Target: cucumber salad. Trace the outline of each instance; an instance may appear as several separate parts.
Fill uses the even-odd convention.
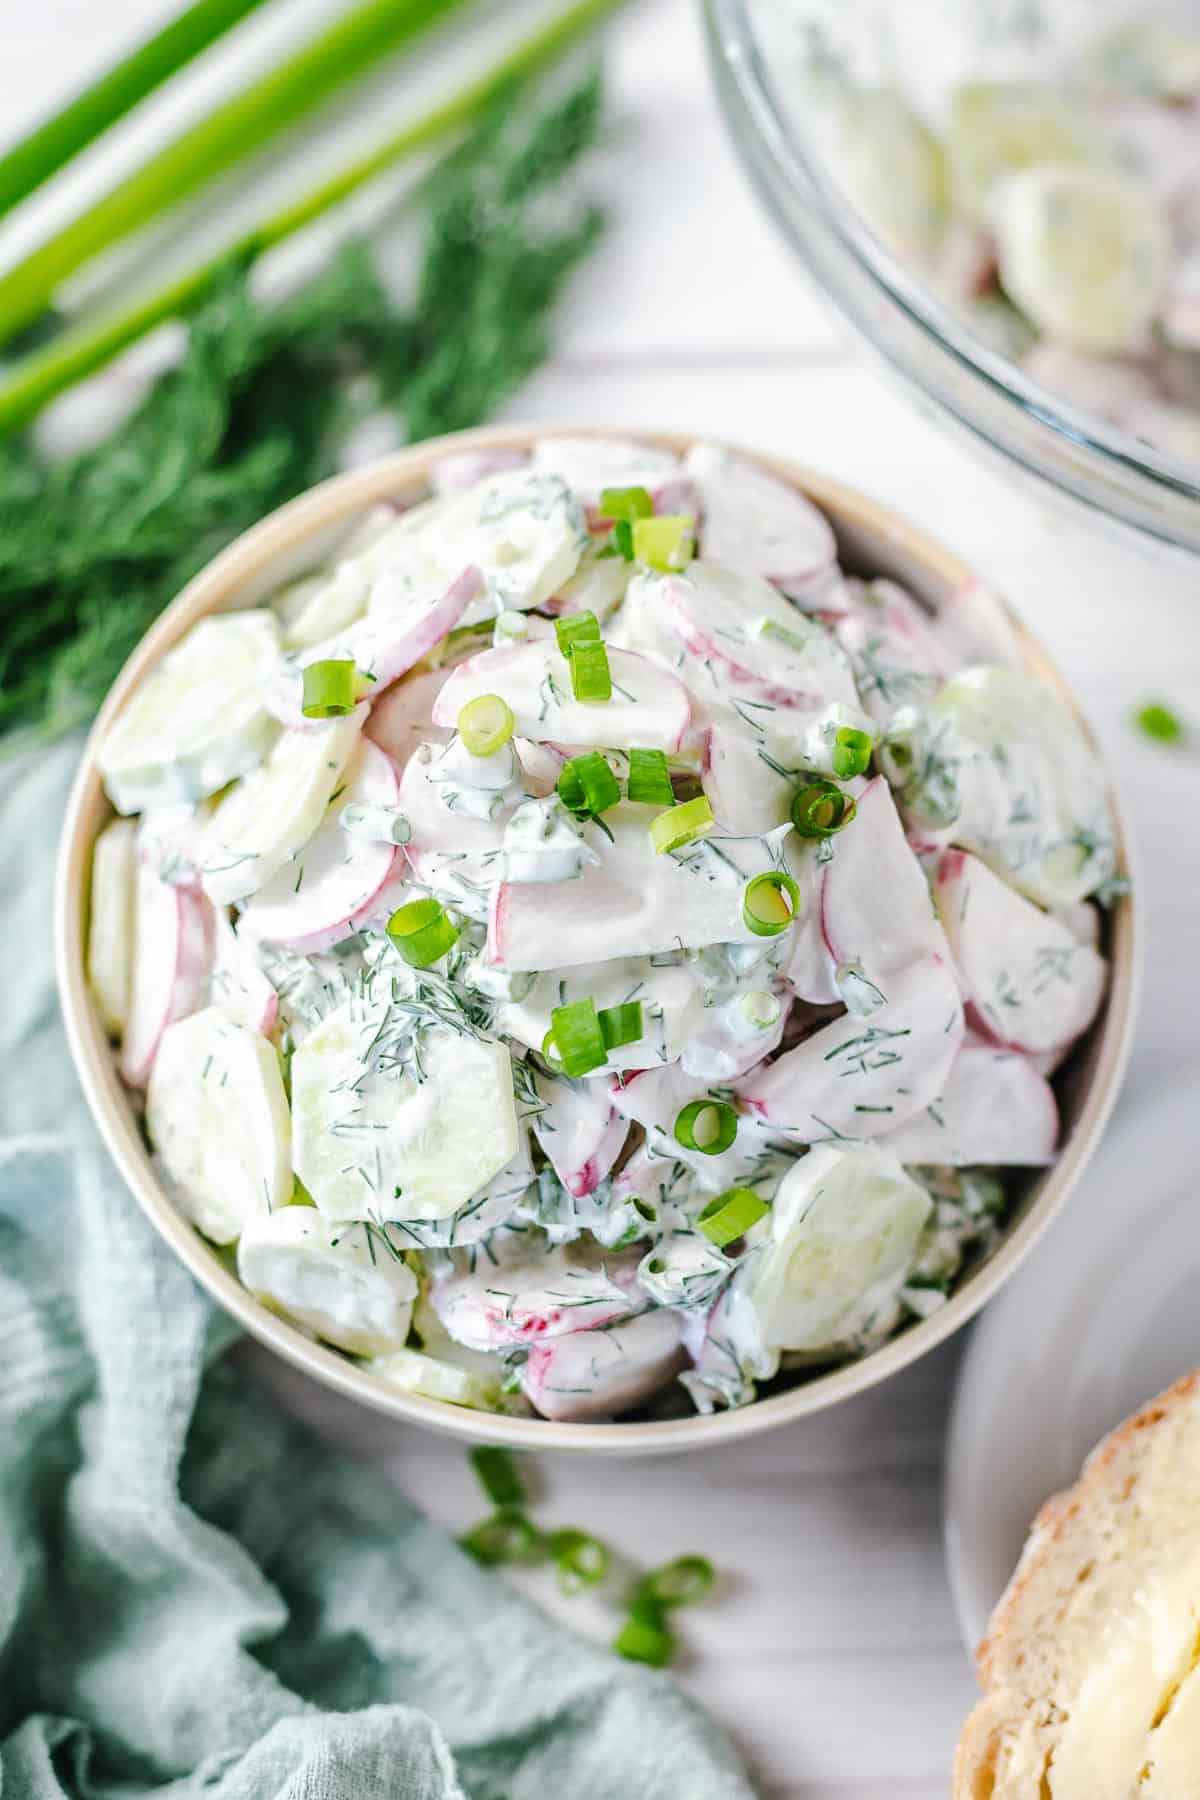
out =
[[[1052,1163],[1060,1128],[1051,1077],[1099,1011],[1107,981],[1097,904],[1116,888],[1113,827],[1099,761],[1055,693],[1023,669],[995,604],[973,587],[932,615],[896,582],[843,573],[831,524],[805,496],[727,449],[550,437],[529,451],[459,450],[436,463],[430,496],[405,510],[381,504],[355,523],[328,561],[255,608],[204,617],[163,657],[103,736],[97,758],[116,816],[95,843],[89,978],[168,1193],[262,1304],[404,1390],[459,1404],[579,1421],[653,1407],[737,1407],[783,1369],[857,1356],[943,1304],[965,1262],[994,1241],[1013,1175]]]

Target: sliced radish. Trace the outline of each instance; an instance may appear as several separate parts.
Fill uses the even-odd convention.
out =
[[[165,1033],[150,1079],[146,1119],[148,1133],[177,1203],[203,1234],[219,1245],[234,1241],[250,1220],[285,1205],[294,1186],[288,1157],[289,1129],[288,1109],[277,1053],[270,1043],[214,1006],[176,1024]]]
[[[938,630],[954,666],[961,667],[971,663],[987,663],[1018,670],[1025,666],[1025,653],[1009,612],[995,593],[980,582],[972,580],[943,599],[938,615]]]
[[[825,515],[803,495],[753,463],[718,445],[694,444],[685,458],[685,469],[700,491],[704,516],[703,553],[707,559],[761,575],[786,592],[800,590],[837,561],[836,539]]]
[[[204,1006],[213,953],[213,909],[206,897],[195,889],[164,883],[146,863],[138,863],[135,886],[132,991],[120,1062],[122,1076],[131,1086],[145,1087],[166,1028]]]
[[[400,783],[392,760],[374,744],[364,741],[345,771],[344,784],[332,799],[320,825],[295,858],[245,902],[239,929],[252,939],[283,943],[300,952],[320,952],[349,937],[372,910],[380,892],[392,876],[400,854],[392,843],[371,840],[345,830],[340,822],[343,807],[397,807]]]
[[[257,610],[206,618],[198,622],[138,687],[100,744],[96,761],[115,809],[126,814],[174,802],[196,802],[258,766],[278,731],[266,708],[266,692],[278,661],[278,625],[270,611]]]
[[[764,1146],[761,1134],[753,1117],[738,1118],[736,1138],[730,1148],[712,1155],[688,1148],[676,1138],[674,1126],[683,1108],[693,1102],[728,1099],[728,1089],[716,1093],[708,1082],[686,1074],[678,1064],[617,1078],[612,1084],[611,1095],[614,1105],[624,1118],[643,1126],[648,1156],[659,1159],[663,1169],[679,1163],[691,1170],[694,1186],[712,1194],[744,1181]]]
[[[953,1063],[943,1093],[921,1113],[881,1140],[881,1146],[907,1164],[1045,1166],[1053,1161],[1059,1133],[1058,1111],[1053,1090],[1029,1057],[989,1047],[963,1047]]]
[[[358,1356],[379,1356],[404,1347],[409,1333],[419,1282],[402,1257],[390,1249],[382,1233],[372,1235],[370,1226],[333,1224],[307,1205],[288,1205],[268,1214],[251,1216],[243,1225],[237,1251],[238,1278],[256,1298],[322,1339]]]
[[[738,1093],[770,1129],[802,1144],[833,1138],[868,1139],[885,1135],[934,1102],[943,1089],[964,1034],[963,1012],[956,983],[947,964],[938,956],[928,955],[885,978],[883,1003],[866,1021],[848,1015],[834,1021],[738,1084]]]
[[[1093,947],[1080,941],[1068,926],[1023,898],[977,858],[956,850],[943,857],[937,884],[938,907],[971,1005],[988,1034],[1003,1044],[1035,1052],[1051,1050],[1074,1041],[1093,1022],[1102,1000],[1106,979],[1106,962]]]
[[[529,460],[523,451],[499,447],[449,452],[436,458],[430,466],[430,483],[435,495],[442,498],[455,495],[474,487],[486,478],[500,472],[527,467]]]
[[[906,837],[887,782],[878,776],[864,786],[858,796],[856,818],[830,841],[831,858],[824,868],[820,905],[822,932],[833,965],[860,964],[871,980],[879,980],[918,957],[933,953],[946,957],[946,944],[926,879]]]
[[[503,1003],[496,1020],[504,1033],[539,1053],[551,1028],[551,1012],[559,1006],[590,998],[598,1010],[616,1006],[629,999],[641,1003],[643,1034],[636,1042],[611,1048],[607,1064],[594,1075],[602,1080],[615,1070],[644,1068],[676,1061],[705,1018],[702,990],[686,967],[656,967],[642,957],[614,957],[609,960],[554,969],[540,974],[520,1000]]]
[[[547,1340],[600,1327],[642,1310],[646,1303],[637,1286],[634,1265],[604,1259],[595,1246],[584,1248],[583,1244],[546,1249],[533,1261],[476,1261],[472,1267],[466,1263],[434,1284],[431,1303],[449,1336],[470,1349],[488,1351]]]
[[[452,734],[432,724],[432,711],[435,697],[447,679],[446,669],[413,670],[390,688],[373,703],[365,730],[366,735],[390,756],[402,771],[421,742],[446,743]]]
[[[460,494],[439,502],[437,512],[417,536],[421,553],[449,579],[472,564],[483,576],[492,613],[505,609],[525,611],[541,605],[554,596],[574,574],[589,538],[580,504],[562,479],[523,467],[494,473]]]
[[[560,477],[589,511],[597,510],[601,493],[605,490],[641,486],[649,491],[653,499],[666,486],[678,481],[683,472],[679,458],[671,452],[632,440],[598,437],[555,437],[535,440],[531,453],[532,467],[537,474]],[[672,510],[659,505],[657,511]]]
[[[685,1363],[677,1314],[658,1308],[604,1330],[578,1331],[534,1346],[521,1372],[522,1389],[537,1411],[546,1419],[574,1421],[608,1417],[626,1411],[653,1396]]]
[[[531,740],[572,746],[641,747],[677,751],[687,731],[690,715],[685,687],[671,673],[633,652],[608,648],[614,696],[606,702],[586,703],[574,699],[569,665],[553,644],[543,641],[495,648],[478,654],[454,670],[434,701],[434,724],[453,728],[465,703],[483,694],[499,694],[513,711],[518,733]]]
[[[445,902],[479,920],[487,917],[488,899],[501,873],[505,824],[503,818],[481,819],[453,809],[446,801],[453,798],[453,790],[432,780],[440,750],[425,744],[411,756],[400,781],[399,810],[410,824],[411,836],[403,851],[416,880]]]
[[[750,986],[721,1004],[706,1007],[683,1045],[680,1060],[683,1073],[713,1083],[727,1083],[738,1079],[779,1046],[784,1032],[791,995],[777,985],[772,974],[764,973],[761,983],[755,987]]]
[[[137,826],[133,820],[114,820],[98,835],[93,849],[89,909],[87,966],[90,987],[104,1027],[114,1039],[122,1037],[129,1018],[134,953],[135,901],[137,874]]]
[[[215,937],[215,952],[210,983],[210,999],[233,1018],[264,1036],[270,1036],[274,1031],[279,1009],[278,994],[256,960],[253,949],[234,928],[224,910],[217,907],[214,911]]]
[[[886,579],[854,584],[856,608],[838,623],[835,636],[850,658],[861,703],[875,720],[886,721],[899,706],[923,704],[937,692],[954,665],[927,612],[899,585]]]
[[[541,1108],[533,1119],[533,1133],[563,1186],[575,1199],[590,1195],[610,1172],[628,1137],[628,1126],[614,1108],[605,1085],[595,1082],[573,1082],[537,1073],[534,1079]]]
[[[265,763],[242,781],[220,802],[203,834],[201,873],[205,890],[216,904],[236,903],[263,888],[284,865],[295,858],[318,827],[350,759],[360,743],[365,706],[344,717],[331,720],[304,732],[283,732]]]

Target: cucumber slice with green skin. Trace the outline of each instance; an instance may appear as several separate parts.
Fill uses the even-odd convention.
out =
[[[479,1193],[447,1218],[391,1220],[384,1228],[397,1249],[446,1250],[471,1247],[513,1220],[535,1178],[526,1136],[519,1126],[517,1152],[510,1163],[490,1180]]]
[[[132,984],[129,1013],[121,1050],[120,1068],[123,1079],[132,1087],[146,1086],[166,1028],[204,1007],[213,958],[214,916],[210,902],[199,890],[164,883],[147,864],[139,862],[135,882]]]
[[[201,875],[205,891],[216,904],[236,903],[261,890],[282,867],[296,857],[316,831],[359,741],[366,710],[362,705],[351,714],[324,722],[308,731],[282,733],[264,764],[239,783],[218,805],[203,835],[201,846]]]
[[[737,1085],[737,1093],[771,1131],[801,1144],[831,1139],[860,1140],[881,1137],[927,1107],[942,1092],[964,1036],[963,1010],[956,982],[945,960],[930,954],[883,978],[884,1003],[865,1021],[848,1015],[829,1023],[766,1068],[758,1068]]]
[[[380,996],[372,1001],[359,994],[327,1016],[304,1040],[292,1057],[293,1165],[321,1211],[331,1218],[351,1220],[446,1219],[479,1194],[516,1154],[519,1139],[508,1047],[435,1020],[434,1005],[424,1006],[425,1023],[414,1051],[410,997],[423,991],[419,981],[408,984],[398,975],[394,1002],[388,982],[375,984]]]
[[[1093,122],[1052,86],[1033,83],[979,83],[964,84],[953,96],[947,130],[946,147],[955,208],[981,223],[986,223],[989,202],[996,183],[1008,175],[1046,164],[1104,165],[1110,158]]]
[[[343,806],[397,806],[400,780],[389,757],[372,743],[362,742],[353,756],[318,828],[296,857],[245,902],[238,929],[251,939],[285,944],[300,953],[320,952],[349,937],[373,911],[380,893],[404,859],[392,844],[370,840],[346,831],[339,822]]]
[[[114,808],[127,814],[175,802],[195,803],[253,769],[264,759],[278,731],[266,707],[265,693],[278,661],[278,626],[272,613],[258,609],[199,620],[139,686],[101,742],[96,760]]]
[[[832,965],[860,964],[869,979],[886,984],[886,977],[916,959],[933,953],[949,961],[946,937],[937,916],[927,881],[907,840],[886,780],[876,776],[858,794],[856,819],[831,841],[832,857],[824,867],[820,903],[822,933]]]
[[[488,1261],[462,1266],[434,1283],[431,1296],[433,1307],[449,1336],[472,1350],[490,1351],[543,1341],[608,1325],[645,1309],[646,1301],[635,1282],[636,1263],[605,1261],[594,1247],[570,1246],[547,1250],[536,1261],[518,1262],[502,1257],[498,1266]]]
[[[304,584],[302,604],[292,604],[282,634],[283,647],[289,651],[300,651],[334,637],[350,628],[365,612],[370,591],[369,579],[354,561],[342,561],[327,577],[311,579]]]
[[[272,1044],[218,1007],[209,1007],[167,1029],[155,1059],[147,1096],[147,1130],[177,1205],[205,1236],[219,1245],[234,1242],[253,1218],[285,1206],[294,1185],[289,1160],[289,1115],[278,1058]]]
[[[358,1356],[380,1356],[405,1347],[419,1284],[411,1268],[366,1226],[330,1224],[313,1207],[288,1205],[269,1214],[250,1217],[243,1226],[237,1250],[238,1275],[244,1286],[262,1303],[327,1342]]]
[[[753,463],[715,444],[694,444],[685,457],[684,469],[699,491],[703,510],[702,551],[704,559],[770,582],[784,592],[802,599],[814,583],[826,577],[837,561],[836,539],[825,515],[803,495]]]
[[[678,481],[683,472],[679,458],[672,452],[631,440],[601,437],[555,437],[535,440],[530,459],[535,474],[560,478],[591,513],[596,511],[603,490],[642,487],[655,499],[664,488]],[[657,505],[658,512],[668,510]]]
[[[404,1347],[385,1357],[372,1360],[368,1367],[379,1379],[406,1392],[448,1404],[486,1411],[509,1413],[524,1409],[513,1404],[512,1398],[501,1391],[502,1368],[494,1358],[477,1357],[477,1367],[464,1367],[437,1356]]]
[[[584,1198],[595,1191],[610,1172],[628,1137],[628,1125],[615,1111],[605,1085],[594,1082],[573,1082],[535,1072],[533,1079],[540,1106],[532,1121],[533,1134],[562,1185],[574,1198]]]
[[[963,1047],[951,1068],[945,1088],[934,1104],[879,1141],[881,1146],[907,1165],[931,1164],[955,1167],[973,1167],[987,1164],[1038,1167],[1053,1163],[1059,1134],[1058,1108],[1052,1088],[1030,1058],[1005,1050],[979,1046]]]
[[[663,1387],[686,1364],[678,1315],[658,1308],[603,1330],[574,1332],[534,1346],[522,1370],[520,1385],[539,1415],[550,1420],[575,1421],[611,1417],[638,1405]]]
[[[1165,291],[1171,251],[1168,217],[1147,187],[1121,172],[1064,164],[1046,164],[1008,176],[997,187],[990,203],[1000,277],[1005,292],[1041,332],[1076,349],[1096,353],[1117,353],[1136,345],[1151,323]]]
[[[913,1263],[921,1233],[933,1208],[928,1192],[908,1176],[897,1159],[880,1148],[839,1149],[821,1145],[799,1162],[780,1186],[770,1216],[756,1230],[758,1245],[748,1287],[765,1347],[774,1351],[816,1351],[852,1343],[876,1312],[899,1289]]]
[[[278,994],[256,961],[252,946],[241,938],[224,911],[218,908],[215,912],[214,958],[209,990],[210,1000],[242,1024],[266,1037],[274,1032],[279,1010]]]
[[[433,722],[440,727],[454,727],[464,705],[483,694],[499,694],[512,709],[517,733],[536,742],[583,747],[626,748],[634,746],[677,752],[689,727],[690,711],[684,685],[668,670],[635,653],[608,647],[613,693],[609,701],[586,703],[574,699],[570,666],[553,643],[539,641],[495,648],[480,653],[454,669],[433,703]]]
[[[1105,960],[1091,945],[1081,942],[1070,927],[1023,898],[977,858],[953,849],[942,858],[936,888],[938,906],[967,997],[982,1029],[1001,1044],[1033,1052],[1053,1051],[1076,1040],[1094,1020],[1103,997],[1107,974]]]
[[[110,1036],[119,1039],[126,1030],[130,1006],[134,945],[134,915],[137,866],[137,826],[133,820],[114,820],[99,835],[93,849],[89,914],[87,965],[90,988],[103,1024]]]

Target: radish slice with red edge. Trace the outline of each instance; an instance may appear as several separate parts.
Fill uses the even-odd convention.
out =
[[[212,904],[200,890],[164,883],[146,863],[139,863],[135,886],[133,983],[128,1023],[121,1051],[120,1068],[124,1080],[133,1087],[145,1087],[166,1028],[205,1006],[213,955],[214,921]]]

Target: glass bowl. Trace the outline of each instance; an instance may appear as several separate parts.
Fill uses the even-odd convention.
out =
[[[866,223],[846,194],[855,177],[853,133],[830,128],[832,102],[886,91],[939,130],[952,92],[966,81],[1052,83],[1092,54],[1100,33],[1188,24],[1200,46],[1200,7],[1113,4],[1111,0],[960,0],[954,8],[900,7],[886,0],[704,0],[714,73],[723,110],[758,191],[808,270],[852,330],[928,408],[1005,461],[1101,515],[1167,544],[1200,551],[1200,353],[1188,365],[1197,369],[1195,406],[1174,408],[1186,444],[1164,449],[1051,390],[939,294],[926,262],[898,253]],[[1195,193],[1200,198],[1200,97],[1159,107],[1170,144],[1150,141],[1149,158],[1195,152]],[[903,201],[905,143],[900,142],[885,194]]]

